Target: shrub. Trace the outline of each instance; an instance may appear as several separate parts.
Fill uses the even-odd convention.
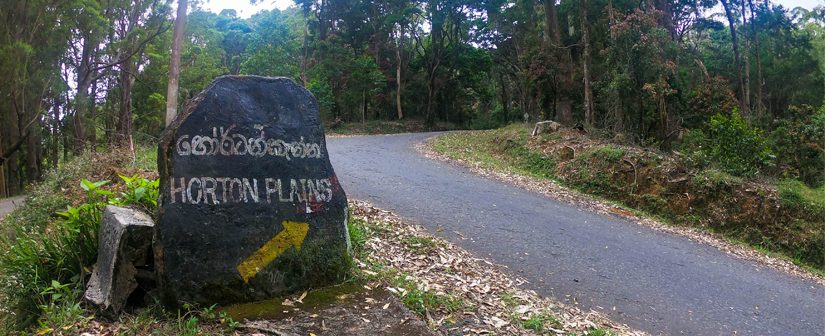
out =
[[[689,132],[680,148],[688,153],[686,163],[696,168],[703,168],[707,166],[715,166],[725,172],[735,176],[752,176],[764,168],[773,165],[774,157],[772,150],[758,128],[749,126],[738,113],[734,112],[729,117],[718,113],[711,118],[706,128],[705,132],[697,130]]]
[[[729,117],[719,114],[713,116],[710,121],[708,129],[710,144],[708,148],[710,151],[709,156],[716,160],[722,169],[735,176],[749,176],[755,174],[763,167],[771,164],[773,159],[772,151],[761,134],[761,130],[749,126],[738,113],[734,113]]]
[[[730,89],[731,85],[722,76],[715,76],[697,85],[689,92],[687,101],[688,107],[685,117],[685,122],[687,127],[692,127],[699,126],[706,121],[708,115],[723,114],[733,110],[737,107],[738,103],[734,95]]]
[[[684,152],[685,155],[682,162],[689,167],[701,169],[707,167],[711,161],[705,148],[707,146],[708,140],[707,135],[700,129],[693,129],[686,132],[678,149]]]
[[[769,142],[778,155],[777,163],[779,174],[802,181],[812,187],[817,187],[825,184],[825,107],[817,110],[810,106],[792,107],[788,110],[791,118],[782,120],[774,130],[769,137]]]

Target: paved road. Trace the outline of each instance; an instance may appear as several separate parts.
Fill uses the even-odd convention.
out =
[[[328,149],[336,171],[350,197],[367,200],[417,223],[476,254],[508,266],[512,272],[530,281],[533,288],[543,295],[605,313],[615,320],[654,334],[681,335],[825,335],[825,287],[749,262],[734,258],[718,250],[675,235],[655,231],[624,220],[592,213],[498,181],[483,178],[457,166],[427,159],[416,153],[412,146],[434,134],[409,134],[405,135],[338,138],[329,140]]]
[[[4,218],[7,214],[14,210],[17,206],[21,205],[24,200],[25,196],[18,196],[16,197],[4,198],[0,198],[0,219]]]

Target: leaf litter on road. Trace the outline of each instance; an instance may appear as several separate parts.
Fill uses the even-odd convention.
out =
[[[441,238],[433,236],[420,226],[408,223],[391,212],[379,209],[364,201],[355,200],[350,202],[353,209],[353,215],[365,221],[368,227],[377,228],[364,245],[368,260],[356,260],[356,264],[364,270],[365,274],[377,274],[369,265],[378,265],[396,270],[401,273],[421,291],[451,296],[463,302],[459,310],[441,308],[427,310],[424,318],[437,333],[447,335],[487,334],[506,335],[525,335],[542,334],[561,335],[585,333],[594,329],[605,329],[619,335],[644,335],[644,333],[612,321],[596,311],[586,311],[542,297],[535,292],[521,287],[526,281],[508,274],[505,267],[477,257]],[[538,330],[526,329],[523,322],[540,315],[548,315],[546,325]],[[424,241],[434,241],[434,248],[423,250],[407,244],[411,237]],[[388,283],[385,288],[401,298],[412,294],[407,289]]]

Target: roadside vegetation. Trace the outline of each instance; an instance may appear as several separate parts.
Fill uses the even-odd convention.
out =
[[[43,334],[59,333],[72,334],[73,326],[89,322],[79,301],[97,255],[97,235],[103,208],[106,204],[130,206],[151,210],[156,206],[158,191],[154,168],[154,158],[150,150],[140,150],[134,157],[119,152],[103,154],[87,153],[48,173],[42,182],[31,187],[25,203],[2,221],[0,241],[0,318],[0,326],[7,332],[14,330],[30,330]]]
[[[815,111],[796,123],[787,123],[768,134],[748,125],[736,113],[713,116],[704,127],[689,131],[682,142],[670,152],[631,145],[618,134],[611,137],[568,129],[531,138],[527,125],[519,124],[488,131],[458,132],[442,136],[432,141],[432,149],[452,159],[462,160],[486,169],[554,181],[562,185],[621,205],[632,211],[649,215],[670,224],[700,228],[715,232],[731,240],[748,244],[760,251],[779,254],[799,265],[825,275],[825,139],[825,111]]]
[[[47,173],[44,181],[31,187],[25,203],[0,222],[0,335],[36,334],[41,335],[111,334],[126,335],[204,335],[243,334],[254,330],[232,317],[231,310],[215,306],[205,307],[185,305],[177,310],[167,310],[148,296],[143,305],[129,307],[114,320],[96,316],[94,308],[83,301],[82,296],[96,258],[98,243],[97,235],[103,206],[110,204],[134,207],[153,214],[157,206],[158,186],[154,148],[138,147],[134,157],[117,151],[83,155]],[[441,283],[459,278],[484,283],[505,282],[500,279],[485,278],[473,269],[481,266],[461,266],[472,258],[443,241],[402,222],[386,213],[357,202],[350,205],[355,209],[348,224],[356,263],[347,282],[334,291],[362,291],[366,288],[385,288],[436,332],[444,334],[459,326],[517,334],[554,334],[558,331],[576,331],[586,335],[598,335],[625,329],[612,329],[603,324],[562,322],[551,310],[525,309],[525,304],[541,302],[534,294],[528,295],[514,287],[507,287],[508,303],[492,310],[479,300],[470,287],[455,288],[434,286],[434,278],[422,277],[426,267],[433,264],[422,260],[439,260],[446,255],[452,263],[439,273]],[[297,299],[291,296],[283,298],[284,303],[317,301],[335,304],[327,288],[305,292]],[[474,319],[467,320],[467,313],[473,314]],[[498,319],[497,314],[511,319]]]

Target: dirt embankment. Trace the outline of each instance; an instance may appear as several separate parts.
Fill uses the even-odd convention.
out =
[[[790,187],[774,181],[754,179],[746,180],[712,169],[692,171],[680,163],[679,153],[669,154],[642,148],[593,139],[574,130],[564,130],[550,135],[528,138],[523,146],[555,162],[554,174],[556,178],[583,191],[618,201],[630,207],[663,217],[679,225],[703,227],[769,250],[780,251],[797,260],[821,269],[825,267],[825,215],[803,198],[796,197]],[[500,153],[506,153],[509,149],[503,148]]]

